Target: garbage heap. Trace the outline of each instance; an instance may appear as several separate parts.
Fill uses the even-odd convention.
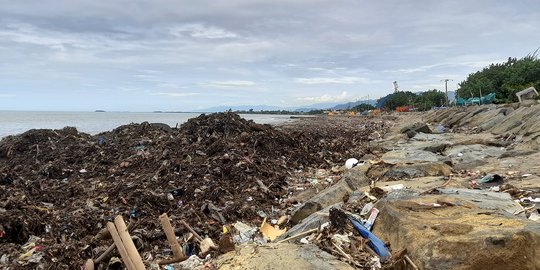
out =
[[[280,217],[293,205],[288,199],[295,192],[290,186],[306,180],[302,176],[317,169],[329,170],[336,164],[342,164],[347,157],[366,154],[368,141],[381,137],[389,126],[381,121],[352,119],[337,124],[327,119],[317,119],[310,126],[307,119],[297,127],[277,128],[248,121],[233,113],[219,113],[195,117],[176,129],[162,124],[130,124],[96,135],[82,133],[71,127],[58,130],[31,130],[19,135],[5,137],[0,144],[0,265],[8,265],[13,269],[41,268],[52,269],[77,269],[87,258],[94,258],[105,251],[112,242],[102,235],[107,223],[120,214],[129,222],[131,235],[139,239],[139,251],[146,260],[166,256],[170,253],[158,219],[158,215],[167,212],[174,226],[181,220],[191,225],[198,235],[219,239],[224,225],[240,221],[258,225],[266,215]],[[177,235],[188,233],[185,228],[180,228]]]

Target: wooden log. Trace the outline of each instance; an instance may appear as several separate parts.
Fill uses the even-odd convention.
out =
[[[122,259],[128,270],[137,270],[134,265],[130,258],[122,241],[122,240],[119,235],[116,227],[114,223],[108,221],[107,226],[107,227],[120,254]]]
[[[163,213],[163,214],[159,216],[159,218],[166,236],[173,253],[174,258],[179,258],[183,256],[184,256],[182,249],[179,244],[176,238],[174,230],[172,226],[168,217],[167,213]]]
[[[141,257],[136,248],[130,236],[126,225],[121,215],[115,217],[114,221],[117,231],[132,262],[136,270],[145,270],[145,267]]]

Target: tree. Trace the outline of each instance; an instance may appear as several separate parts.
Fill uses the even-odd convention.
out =
[[[357,112],[362,112],[372,110],[376,108],[373,105],[365,103],[354,106],[350,110]]]
[[[480,71],[470,74],[464,81],[460,83],[457,91],[457,95],[462,98],[478,97],[492,92],[496,94],[497,102],[501,103],[516,102],[517,100],[515,93],[533,85],[536,88],[540,88],[540,61],[537,57],[538,50],[520,59],[510,57],[506,62],[502,63],[492,64],[484,68]]]

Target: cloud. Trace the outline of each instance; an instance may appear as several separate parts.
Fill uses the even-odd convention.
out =
[[[176,97],[184,97],[197,96],[201,94],[199,93],[187,93],[169,92],[161,92],[152,94],[153,95],[161,96]]]
[[[240,88],[253,87],[257,85],[256,83],[252,81],[238,80],[231,80],[229,81],[214,81],[201,84],[201,86],[211,88]]]
[[[353,101],[353,97],[348,94],[347,91],[343,91],[340,95],[334,96],[328,94],[320,95],[322,96],[308,97],[301,97],[297,98],[297,100],[302,102],[303,103],[315,103],[332,102]]]
[[[313,78],[296,78],[295,81],[297,83],[310,85],[321,84],[349,84],[364,83],[368,83],[372,82],[370,80],[366,78],[356,77],[315,77]]]
[[[189,36],[195,38],[218,39],[231,38],[235,38],[239,36],[234,33],[221,28],[216,27],[212,26],[207,26],[200,24],[185,24],[187,25],[178,26],[170,29],[170,33],[174,36],[178,37],[182,37]]]
[[[452,78],[457,82],[464,80],[468,75],[495,61],[524,56],[538,47],[540,18],[526,1],[454,1],[450,0],[432,1],[337,1],[309,0],[287,1],[241,0],[219,1],[157,0],[75,1],[59,0],[52,4],[37,0],[3,1],[0,10],[0,93],[17,89],[16,95],[29,98],[23,105],[6,99],[0,107],[40,109],[46,106],[57,106],[59,110],[80,105],[82,109],[94,110],[100,104],[111,102],[111,110],[156,110],[177,109],[180,98],[168,103],[166,98],[147,99],[152,92],[160,92],[156,96],[186,97],[185,111],[196,107],[210,107],[223,103],[275,105],[287,101],[291,107],[308,102],[337,100],[348,101],[360,96],[380,97],[392,92],[392,81],[398,81],[402,89],[424,89],[441,83],[439,79]],[[70,94],[78,90],[87,94],[83,105]],[[107,90],[108,101],[95,93]]]

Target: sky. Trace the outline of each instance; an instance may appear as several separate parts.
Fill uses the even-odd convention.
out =
[[[431,89],[445,90],[442,79],[452,79],[447,86],[451,91],[471,73],[491,63],[504,61],[509,57],[522,57],[540,47],[538,1],[458,1],[410,0],[406,1],[322,0],[228,0],[224,1],[138,0],[28,0],[22,1],[0,0],[0,110],[39,110],[92,111],[98,109],[118,111],[150,111],[159,110],[190,111],[215,106],[256,105],[263,104],[284,107],[299,107],[322,102],[344,102],[381,97],[393,91],[392,81],[397,81],[400,89],[416,92]]]

